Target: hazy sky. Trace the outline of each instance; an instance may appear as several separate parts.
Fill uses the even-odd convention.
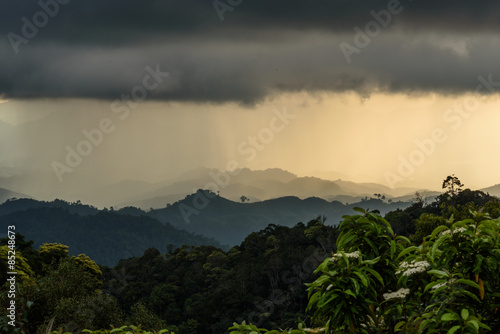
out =
[[[300,1],[296,0],[136,1],[129,0],[99,1],[43,0],[39,2],[4,1],[0,5],[0,123],[0,177],[15,176],[24,191],[29,184],[39,189],[78,188],[128,179],[156,182],[167,180],[199,166],[226,168],[229,161],[254,169],[279,167],[301,175],[324,175],[356,181],[376,182],[393,187],[408,186],[438,189],[443,179],[454,172],[468,187],[478,188],[500,183],[498,148],[500,144],[500,66],[500,4],[496,1],[428,1],[326,0]]]

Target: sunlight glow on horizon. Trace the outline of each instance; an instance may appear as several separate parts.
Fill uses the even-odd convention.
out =
[[[49,178],[55,178],[50,167],[53,161],[64,162],[67,145],[74,147],[83,139],[82,129],[90,130],[104,118],[112,119],[116,127],[73,173],[65,175],[73,187],[86,186],[89,180],[97,183],[103,180],[114,182],[125,179],[152,182],[163,182],[192,169],[203,167],[225,169],[229,161],[237,160],[239,167],[260,170],[271,168],[282,168],[300,176],[313,176],[359,182],[377,183],[388,186],[386,172],[398,175],[401,159],[408,161],[413,157],[422,160],[394,186],[439,190],[443,179],[450,174],[457,175],[468,188],[477,189],[500,183],[499,169],[500,161],[493,152],[500,139],[498,131],[500,99],[496,95],[482,100],[476,111],[460,115],[453,111],[454,106],[472,95],[445,96],[434,94],[411,95],[378,93],[366,98],[353,93],[335,94],[302,92],[277,95],[251,107],[228,103],[218,105],[172,102],[145,101],[122,122],[109,108],[109,101],[75,100],[11,101],[0,108],[0,119],[19,123],[13,130],[18,141],[22,164],[45,171]],[[285,110],[295,117],[273,134],[268,131],[276,115],[275,110]],[[441,129],[442,142],[429,144],[432,132]],[[259,134],[266,140],[253,147],[250,138],[259,138]],[[10,153],[8,145],[2,158],[7,162]],[[29,127],[20,125],[31,120]],[[427,153],[414,153],[426,149]]]

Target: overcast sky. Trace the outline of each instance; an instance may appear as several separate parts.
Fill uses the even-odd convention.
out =
[[[262,0],[112,1],[43,0],[39,1],[4,1],[0,3],[0,122],[0,176],[29,175],[28,183],[79,185],[132,179],[159,182],[200,166],[223,168],[233,159],[243,166],[257,169],[280,167],[302,175],[318,175],[324,171],[355,181],[376,182],[393,187],[410,186],[438,189],[445,176],[454,173],[469,187],[478,188],[500,183],[499,133],[500,49],[500,3],[493,1]],[[73,167],[67,163],[68,146],[78,152],[78,144],[96,127],[103,133],[90,148],[82,144],[79,149],[90,153]]]

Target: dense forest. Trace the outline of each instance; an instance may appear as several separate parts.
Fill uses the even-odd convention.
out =
[[[404,333],[416,333],[425,326],[427,333],[495,333],[500,330],[498,266],[500,262],[500,245],[498,222],[489,217],[500,217],[500,201],[480,191],[462,190],[459,180],[452,178],[442,184],[449,190],[429,204],[417,194],[413,204],[406,208],[389,212],[382,218],[378,212],[356,209],[355,215],[345,216],[340,226],[328,226],[321,217],[289,227],[271,224],[257,232],[250,233],[242,243],[227,250],[212,246],[170,246],[165,252],[155,248],[147,249],[141,256],[120,260],[116,266],[108,267],[99,265],[86,255],[70,256],[67,245],[47,242],[36,249],[21,234],[16,234],[16,263],[18,272],[16,325],[18,333],[44,333],[60,329],[76,334],[85,328],[93,330],[139,324],[143,330],[158,331],[163,329],[180,334],[256,333],[277,330],[297,328],[294,333],[322,332],[337,333],[394,333],[396,329]],[[6,282],[7,257],[2,254],[2,280]],[[7,283],[1,295],[2,305],[8,305]],[[12,329],[8,324],[9,318],[0,319],[4,333]],[[391,302],[406,297],[406,287],[413,287],[407,302]],[[3,253],[8,251],[9,237],[1,240]],[[405,274],[411,272],[428,276],[416,279]],[[444,300],[445,293],[452,293],[453,300]],[[427,271],[421,271],[417,264],[425,263]],[[453,282],[457,288],[446,291]],[[426,312],[420,312],[422,305],[427,306]],[[429,291],[436,294],[428,300]],[[434,298],[439,295],[439,306]],[[466,236],[460,239],[457,232]]]

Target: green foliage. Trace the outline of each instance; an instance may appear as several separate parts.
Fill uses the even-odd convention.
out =
[[[16,281],[15,299],[16,303],[16,333],[45,333],[53,328],[60,328],[64,331],[79,331],[84,328],[107,328],[111,325],[119,325],[123,323],[123,316],[115,297],[102,293],[100,289],[102,282],[102,273],[97,264],[84,254],[70,258],[67,246],[58,243],[44,244],[40,247],[38,252],[32,248],[32,242],[22,242],[21,244],[24,252],[33,254],[31,258],[40,260],[39,266],[44,269],[35,273],[29,270],[29,265],[22,258],[21,251],[16,250],[16,265],[19,273],[23,272]],[[10,303],[9,288],[4,284],[0,296],[2,306]],[[7,318],[0,317],[0,332],[11,332],[12,328],[7,326]]]
[[[158,331],[149,331],[142,329],[142,326],[127,325],[122,327],[107,329],[95,330],[91,330],[85,329],[81,331],[82,333],[97,334],[176,334],[167,329],[163,329]],[[73,334],[73,332],[65,332],[61,329],[62,330],[49,332],[49,334]]]
[[[254,325],[250,324],[246,324],[245,322],[240,323],[242,324],[233,323],[233,326],[228,329],[230,330],[229,334],[258,334],[262,333],[271,334],[298,334],[317,333],[321,332],[314,330],[302,329],[302,324],[299,324],[298,329],[280,330],[273,330],[269,331],[263,328],[259,328]]]
[[[38,251],[43,265],[48,266],[57,266],[61,261],[69,258],[68,246],[58,243],[45,243],[40,246]],[[49,268],[45,270],[50,270]]]
[[[39,253],[33,248],[34,240],[25,241],[25,236],[19,233],[15,233],[15,246],[16,252],[18,251],[22,253],[23,258],[24,258],[31,269],[36,273],[40,272],[41,267],[41,263]],[[0,239],[0,246],[8,246],[11,239],[12,238],[7,237]],[[2,259],[5,259],[2,255]]]
[[[438,226],[445,225],[447,221],[445,218],[433,214],[423,213],[418,220],[417,218],[415,225],[416,227],[416,232],[410,238],[413,244],[419,245],[423,242],[425,237],[431,234]]]
[[[395,236],[387,222],[376,214],[357,209],[362,215],[346,216],[340,227],[341,232],[337,240],[338,251],[319,265],[315,272],[321,275],[312,283],[308,284],[309,296],[308,310],[314,310],[313,323],[318,326],[325,325],[325,333],[424,333],[428,334],[451,333],[498,333],[500,329],[500,231],[500,220],[491,218],[487,213],[470,211],[470,218],[458,221],[425,214],[420,219],[419,232],[429,231],[428,235],[423,236],[421,245],[411,245],[407,238]],[[244,324],[232,326],[234,333],[267,333],[266,329]]]
[[[117,297],[122,308],[127,313],[131,313],[131,307],[137,303],[142,303],[145,310],[155,315],[166,324],[161,328],[168,328],[180,334],[209,333],[224,333],[234,320],[252,322],[256,325],[274,329],[294,326],[297,318],[304,317],[304,310],[307,303],[307,295],[304,283],[314,280],[313,270],[327,257],[329,252],[335,249],[334,241],[338,234],[338,229],[313,220],[307,224],[298,224],[292,228],[282,226],[270,225],[264,230],[250,234],[240,246],[234,247],[227,252],[212,246],[191,247],[184,246],[164,254],[155,249],[147,250],[142,257],[122,260],[116,268],[102,268],[105,279],[103,289],[110,292]],[[311,226],[315,227],[315,237],[306,236],[306,232]],[[131,320],[128,323],[145,323]]]
[[[321,322],[325,323],[327,333],[340,330],[364,333],[368,333],[370,328],[377,327],[381,317],[374,311],[381,306],[381,294],[385,290],[396,286],[394,275],[397,264],[397,258],[409,243],[407,238],[395,235],[387,221],[378,215],[355,208],[364,215],[345,216],[340,226],[341,232],[337,240],[337,246],[338,252],[326,260],[314,272],[322,274],[315,282],[308,284],[309,298],[308,310],[315,309],[314,317]]]
[[[150,331],[161,331],[161,329],[166,327],[165,322],[160,319],[157,315],[153,313],[149,310],[141,303],[136,303],[131,309],[131,314],[128,320],[131,323],[141,324],[141,327]]]
[[[17,272],[18,277],[22,279],[26,279],[34,275],[34,273],[31,268],[27,261],[19,250],[13,250],[6,246],[0,246],[0,266],[2,270],[2,282],[4,282],[6,278],[6,273],[10,271]],[[15,270],[8,269],[10,264],[15,265]]]

